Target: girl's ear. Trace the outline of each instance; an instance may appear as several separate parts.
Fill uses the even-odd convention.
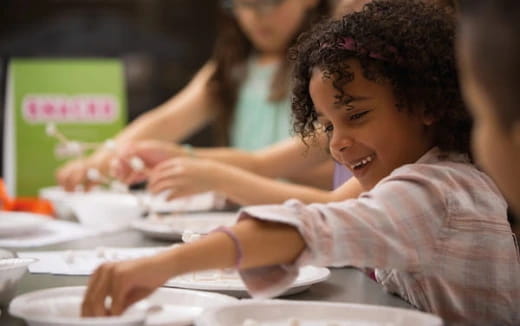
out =
[[[426,112],[426,109],[423,109],[422,112],[422,121],[425,126],[430,126],[435,123],[437,119],[430,113]]]

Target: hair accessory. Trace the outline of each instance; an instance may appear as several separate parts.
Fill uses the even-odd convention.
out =
[[[357,42],[351,37],[346,37],[339,43],[339,47],[344,49],[368,56],[373,59],[388,62],[395,62],[389,58],[384,56],[380,53],[368,51],[366,48],[359,46]],[[398,54],[397,48],[387,44],[386,49],[396,55],[395,63],[402,64],[403,60]]]
[[[238,238],[234,232],[228,227],[224,226],[221,226],[211,231],[211,233],[218,232],[222,232],[229,236],[233,241],[235,246],[236,252],[236,260],[235,267],[236,269],[240,269],[241,264],[243,256],[243,252],[241,244]]]

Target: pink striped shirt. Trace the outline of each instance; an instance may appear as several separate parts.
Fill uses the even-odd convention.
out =
[[[243,209],[239,218],[254,218],[285,223],[296,226],[306,243],[306,249],[292,266],[275,266],[241,271],[242,277],[253,296],[266,297],[277,295],[289,285],[297,274],[296,267],[309,264],[321,266],[353,266],[374,268],[377,281],[387,290],[398,295],[419,309],[437,314],[451,324],[520,325],[520,260],[517,247],[506,216],[506,203],[491,179],[472,165],[464,155],[442,154],[435,147],[413,164],[404,165],[379,182],[372,190],[363,194],[358,198],[335,203],[305,205],[295,200],[289,200],[283,205],[254,206]]]

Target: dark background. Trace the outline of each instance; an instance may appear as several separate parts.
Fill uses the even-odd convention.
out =
[[[125,68],[129,120],[165,101],[183,87],[198,69],[210,56],[215,36],[217,0],[0,0],[0,126],[2,138],[0,145],[0,157],[3,153],[3,126],[4,122],[6,69],[9,58],[16,57],[81,57],[98,57],[119,58],[123,60]],[[212,144],[209,130],[205,129],[187,141],[195,145],[204,146]],[[3,158],[0,162],[0,174],[2,170]]]

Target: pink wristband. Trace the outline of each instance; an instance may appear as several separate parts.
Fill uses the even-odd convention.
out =
[[[229,236],[232,239],[236,249],[236,263],[235,268],[240,270],[240,266],[242,261],[243,256],[243,252],[242,247],[238,238],[235,234],[229,227],[224,226],[220,226],[217,228],[210,232],[212,233],[215,232],[222,232]]]

